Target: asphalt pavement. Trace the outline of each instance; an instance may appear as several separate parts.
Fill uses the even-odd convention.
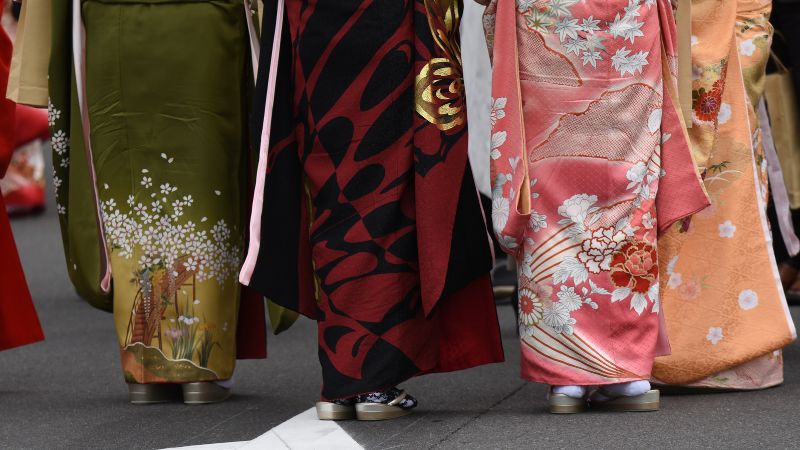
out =
[[[67,279],[55,210],[51,205],[43,215],[12,221],[26,273],[46,334],[46,342],[0,353],[0,449],[146,449],[251,440],[312,406],[317,399],[321,380],[317,359],[315,324],[304,319],[282,335],[269,337],[269,359],[261,361],[243,361],[238,365],[233,397],[223,404],[200,406],[168,405],[138,406],[128,405],[126,386],[119,368],[119,354],[110,315],[92,308],[77,297]],[[519,352],[513,315],[509,305],[499,305],[507,362],[451,374],[431,375],[409,381],[403,387],[419,398],[421,405],[413,415],[398,420],[376,423],[345,422],[340,425],[360,444],[368,449],[479,448],[638,448],[800,448],[800,422],[797,417],[800,400],[800,347],[797,343],[786,349],[786,382],[782,387],[756,392],[664,396],[660,413],[589,413],[558,417],[545,412],[545,387],[524,382],[519,377]],[[800,318],[800,308],[792,308],[796,320]]]

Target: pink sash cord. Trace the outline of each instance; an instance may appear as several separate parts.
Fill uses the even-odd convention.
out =
[[[255,189],[252,203],[249,232],[249,243],[246,258],[239,276],[239,281],[244,285],[249,285],[258,257],[260,246],[261,219],[263,206],[263,197],[267,168],[273,108],[274,104],[277,74],[280,52],[280,46],[283,28],[284,8],[284,0],[278,0],[275,29],[273,39],[268,80],[267,98],[266,99],[259,152]]]

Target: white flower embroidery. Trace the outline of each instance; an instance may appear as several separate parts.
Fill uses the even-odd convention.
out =
[[[634,17],[639,16],[638,12],[634,14],[627,11],[624,17],[620,17],[619,12],[616,16],[614,21],[609,24],[608,32],[614,37],[620,37],[629,41],[632,45],[636,37],[642,37],[644,34],[641,29],[645,22],[640,22],[634,19]]]
[[[490,115],[491,126],[494,127],[498,121],[505,117],[505,109],[507,102],[507,97],[500,97],[502,98],[492,99],[492,105]]]
[[[648,171],[647,167],[645,163],[640,161],[628,170],[626,176],[630,182],[627,187],[628,190],[632,189],[635,187],[639,187],[639,189],[635,190],[634,193],[638,193],[641,189],[641,185],[644,180],[646,175]]]
[[[54,128],[56,120],[60,119],[61,115],[61,111],[55,108],[49,97],[48,100],[48,125]]]
[[[569,311],[575,311],[581,308],[583,304],[583,300],[581,296],[575,292],[575,287],[569,287],[562,285],[560,288],[560,292],[557,293],[560,303],[566,306]]]
[[[683,282],[681,274],[673,272],[669,275],[668,286],[671,289],[677,289],[682,283]]]
[[[538,232],[542,230],[547,228],[547,217],[543,214],[541,214],[534,210],[532,210],[530,216],[529,226],[532,228],[534,232]]]
[[[737,229],[737,228],[730,219],[719,225],[719,236],[722,238],[733,238]]]
[[[648,212],[642,216],[642,223],[645,228],[645,229],[649,230],[654,228],[656,224],[656,220],[651,213],[652,212]]]
[[[492,134],[491,140],[491,152],[490,154],[492,159],[495,160],[499,159],[501,155],[499,148],[505,143],[508,134],[504,131],[499,131]]]
[[[747,56],[752,56],[754,52],[755,52],[757,48],[754,43],[752,39],[748,39],[741,42],[739,48],[741,54]]]
[[[152,178],[147,176],[145,176],[141,178],[140,184],[146,188],[148,188],[152,187]]]
[[[597,210],[592,206],[598,201],[597,195],[577,194],[564,201],[564,202],[558,209],[558,213],[566,219],[559,220],[559,224],[567,224],[571,222],[577,224],[583,224],[585,221],[588,214]]]
[[[757,307],[759,303],[759,298],[756,292],[748,289],[741,292],[739,296],[738,302],[741,309],[746,311],[753,309]]]
[[[706,336],[706,340],[710,342],[714,345],[717,345],[723,338],[723,332],[722,328],[718,327],[710,327]]]
[[[502,196],[502,192],[499,193],[495,192],[492,203],[492,220],[495,233],[501,234],[505,228],[510,211],[510,205],[508,199]]]
[[[66,134],[61,129],[55,132],[51,138],[51,145],[53,150],[60,156],[64,154],[67,150],[69,145],[69,140]]]
[[[627,73],[634,75],[638,72],[642,72],[644,66],[648,64],[647,58],[650,52],[640,51],[636,54],[630,55],[631,51],[624,47],[620,47],[612,57],[612,65],[615,70],[619,71],[621,76],[625,76]]]
[[[603,59],[599,51],[593,50],[588,50],[583,52],[582,57],[582,61],[584,66],[590,63],[595,69],[597,66],[597,62],[603,60]]]
[[[549,13],[558,17],[566,16],[567,17],[571,17],[572,15],[570,8],[578,2],[578,0],[550,0],[549,5]]]
[[[519,11],[519,12],[523,13],[530,9],[533,5],[535,1],[536,0],[517,0],[517,7]]]
[[[612,258],[614,253],[622,242],[627,239],[627,235],[622,231],[617,231],[613,228],[599,228],[593,231],[591,238],[584,241],[578,256],[580,261],[585,264],[589,271],[596,274],[602,271],[609,271]]]
[[[583,19],[581,26],[583,31],[589,33],[593,33],[600,30],[600,25],[599,27],[600,19],[594,19],[592,15],[587,18]]]
[[[500,235],[502,236],[498,236],[499,243],[501,247],[508,250],[512,250],[518,247],[518,243],[516,239],[510,236],[504,235]]]
[[[559,302],[551,302],[550,305],[544,308],[543,317],[543,322],[557,333],[561,333],[569,335],[573,333],[572,325],[576,324],[576,320],[570,316],[570,312],[566,305]]]
[[[718,114],[718,124],[724,124],[728,122],[732,116],[732,112],[731,105],[723,102],[720,107]]]
[[[578,31],[580,31],[582,27],[578,23],[578,19],[567,18],[565,17],[556,23],[555,27],[555,31],[559,36],[560,41],[563,42],[566,38],[578,39]]]

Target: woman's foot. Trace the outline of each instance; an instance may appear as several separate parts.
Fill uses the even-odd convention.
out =
[[[316,407],[319,420],[347,420],[356,419],[365,421],[388,420],[408,415],[418,403],[414,397],[397,388],[393,388],[386,391],[363,394],[352,398],[336,400],[331,402],[317,402]]]
[[[660,392],[657,390],[652,390],[649,381],[645,380],[639,380],[631,382],[602,386],[591,395],[589,401],[592,408],[600,410],[627,412],[635,412],[658,411],[660,408]]]
[[[180,385],[174,384],[146,384],[128,383],[129,393],[129,400],[131,404],[139,405],[164,403],[179,400],[181,391]]]
[[[586,407],[586,396],[587,390],[585,386],[552,386],[547,396],[549,411],[554,414],[572,414],[584,411]]]
[[[216,403],[226,400],[230,395],[230,389],[217,382],[194,382],[182,384],[183,394],[183,399],[185,404],[194,405]]]

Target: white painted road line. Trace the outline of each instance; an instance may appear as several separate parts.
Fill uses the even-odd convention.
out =
[[[364,450],[361,446],[354,440],[334,421],[321,421],[317,419],[315,408],[310,408],[304,412],[280,424],[252,441],[223,443],[184,447],[178,448],[182,450],[300,450],[308,449],[353,450]],[[178,450],[177,448],[164,450]]]

